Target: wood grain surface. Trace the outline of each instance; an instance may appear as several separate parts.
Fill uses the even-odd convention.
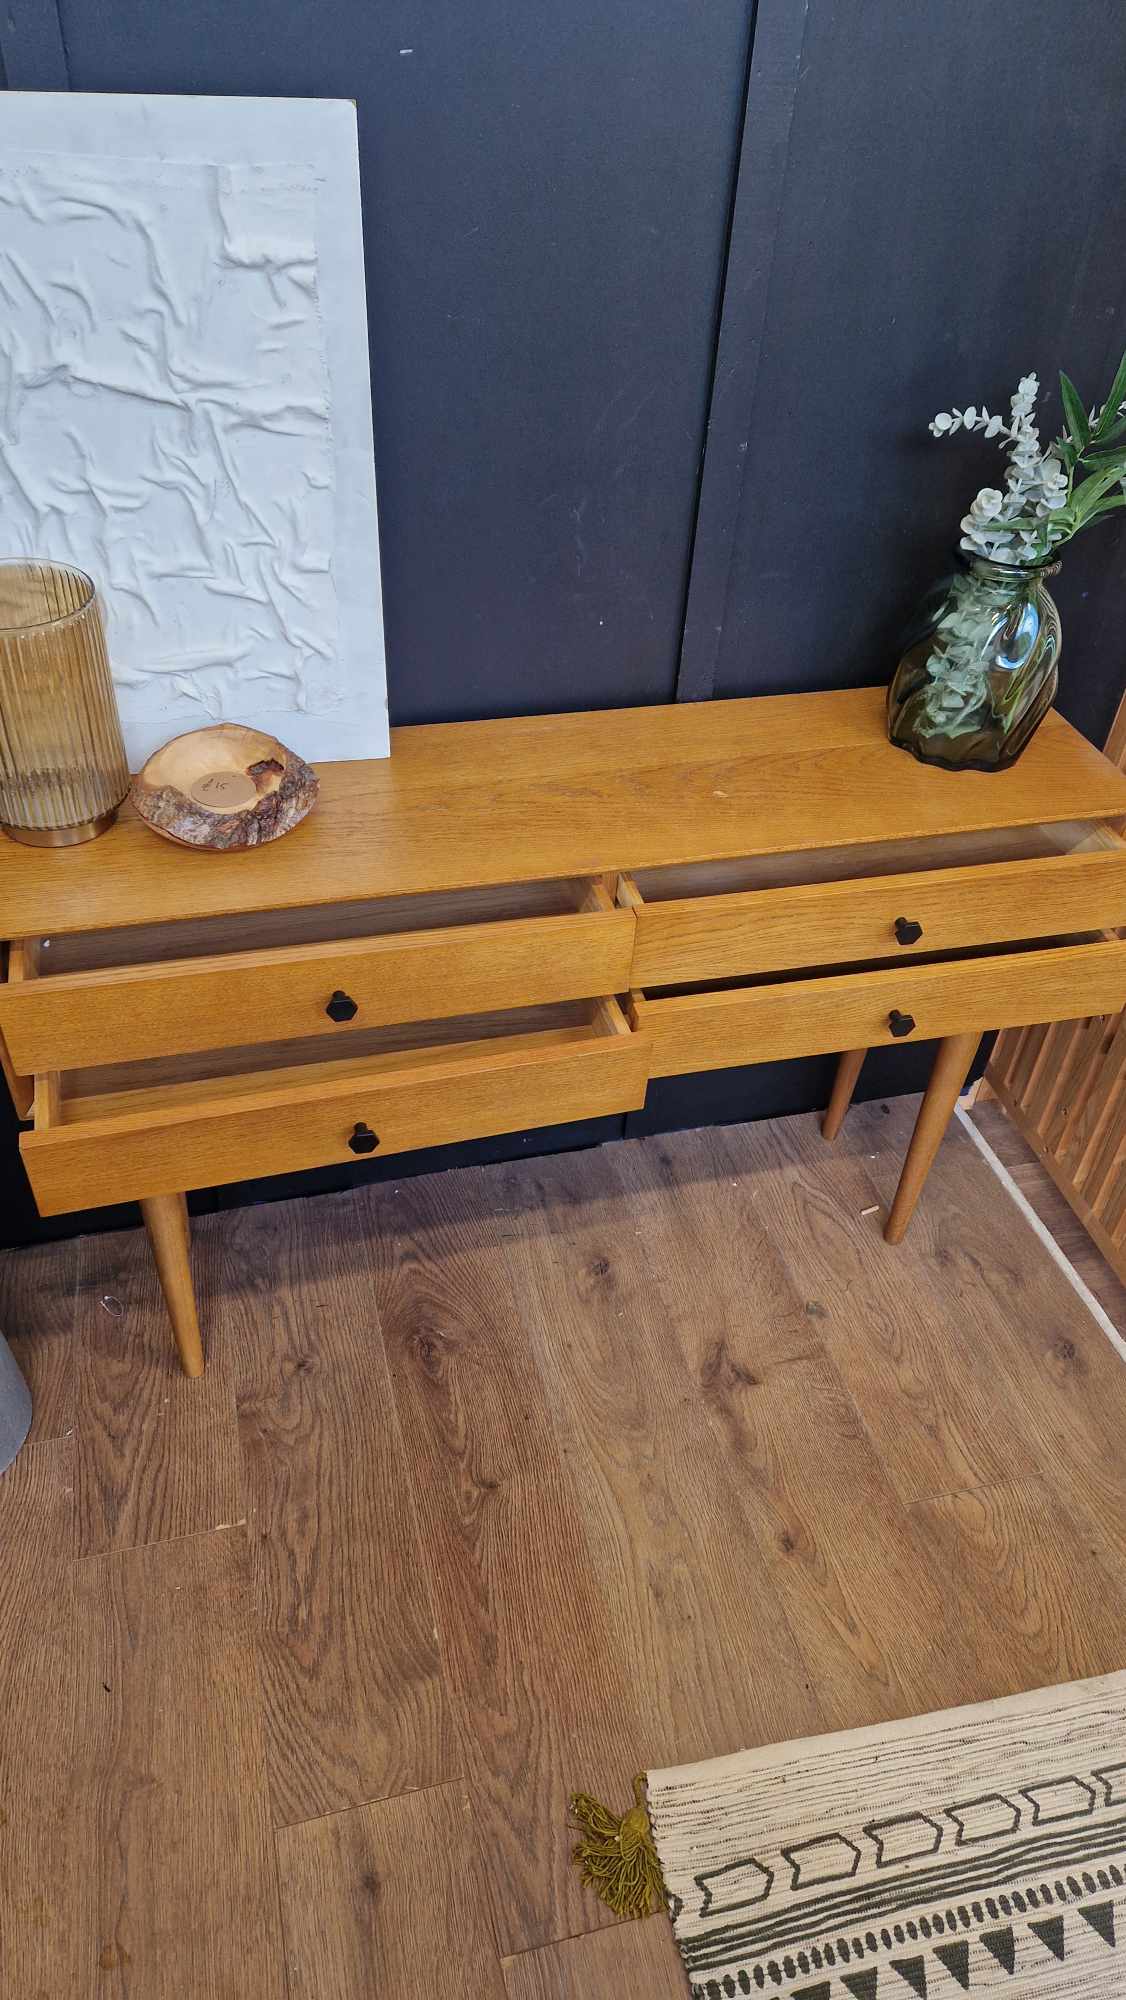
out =
[[[798,883],[791,887],[645,904],[637,913],[637,940],[631,984],[640,987],[744,975],[832,961],[841,964],[880,957],[910,962],[912,955],[1115,926],[1126,921],[1126,846],[1109,851],[869,878],[830,883]],[[898,916],[920,924],[921,936],[907,949],[899,945],[894,927]],[[13,1052],[27,1067],[34,1067],[14,1033],[14,1021],[9,1033]]]
[[[77,1540],[79,1555],[197,1533],[241,1521],[244,1511],[232,1381],[218,1313],[211,1310],[211,1293],[205,1278],[200,1290],[201,1315],[208,1330],[208,1370],[200,1380],[184,1376],[169,1336],[159,1282],[143,1230],[80,1239],[75,1336],[74,1388]]]
[[[621,1168],[636,1170],[649,1151],[634,1146],[596,1149],[579,1177],[565,1155],[540,1161],[511,1178],[536,1189],[536,1208],[523,1207],[520,1228],[507,1233],[506,1257],[556,1431],[570,1461],[586,1468],[578,1489],[589,1548],[611,1612],[619,1652],[630,1657],[645,1742],[677,1742],[676,1762],[716,1755],[730,1741],[765,1741],[817,1729],[820,1716],[755,1538],[753,1518],[731,1473],[729,1429],[717,1437],[709,1417],[752,1388],[775,1345],[771,1320],[779,1302],[770,1275],[742,1295],[742,1313],[763,1327],[762,1339],[735,1334],[730,1311],[717,1313],[702,1344],[670,1337],[698,1324],[693,1308],[702,1275],[687,1228],[674,1237],[654,1225],[654,1203],[635,1198]],[[807,1349],[814,1341],[809,1321],[783,1314]],[[729,1671],[733,1647],[746,1671]]]
[[[196,1219],[194,1235],[210,1369],[201,1383],[178,1373],[140,1231],[0,1261],[4,1320],[21,1326],[45,1429],[0,1479],[0,1921],[5,1989],[81,2000],[306,1999],[430,2000],[436,1986],[490,2000],[662,1999],[685,1989],[666,1920],[619,1927],[581,1887],[569,1861],[568,1793],[580,1785],[623,1808],[635,1770],[1008,1693],[1119,1666],[1126,1619],[1126,1367],[966,1134],[955,1125],[899,1251],[879,1235],[915,1106],[854,1105],[832,1146],[809,1118],[666,1137]],[[1008,1153],[1028,1192],[1040,1168]]]
[[[364,2000],[458,1993],[474,2000],[506,2000],[506,1989],[492,1934],[482,1882],[473,1800],[463,1786],[426,1790],[284,1830],[277,1836],[290,2000]]]
[[[989,1065],[987,1081],[1118,1279],[1126,1283],[1126,1205],[1123,1198],[1126,1167],[1126,1009],[1115,1017],[1073,1022],[1061,1029],[1031,1029],[1027,1039],[1036,1052],[1034,1061],[1027,1061],[1022,1037],[1014,1030],[998,1038]],[[1126,765],[1126,700],[1123,696],[1107,741],[1107,756],[1121,769]]]
[[[188,1096],[188,1086],[119,1093],[108,1116],[105,1101],[84,1100],[68,1122],[25,1134],[20,1149],[41,1213],[50,1214],[86,1204],[133,1199],[241,1180],[268,1165],[272,1174],[355,1160],[349,1142],[357,1122],[368,1122],[385,1154],[636,1109],[645,1101],[648,1054],[641,1037],[590,1030],[579,1038],[557,1040],[532,1034],[452,1046],[431,1062],[399,1058],[395,1067],[340,1062],[336,1076],[309,1065],[296,1081],[294,1071],[262,1072],[210,1097]]]
[[[932,1264],[945,1252],[945,1237],[920,1252],[910,1234],[894,1255],[880,1249],[884,1195],[894,1189],[910,1122],[906,1115],[879,1104],[851,1111],[838,1141],[827,1145],[813,1116],[698,1135],[703,1148],[728,1166],[814,1315],[820,1340],[855,1405],[898,1496],[907,1502],[1004,1478],[1012,1464],[1008,1427],[996,1421],[996,1380],[988,1353],[961,1312],[952,1311],[936,1289]],[[887,1148],[877,1180],[871,1174],[876,1147]]]
[[[935,962],[917,961],[805,980],[780,980],[641,1000],[636,1010],[638,1024],[651,1039],[653,1077],[893,1043],[889,1016],[894,1008],[911,1015],[913,1040],[952,1036],[972,1029],[979,1037],[986,1027],[1112,1011],[1121,1006],[1126,977],[1126,941],[1109,940]]]
[[[30,1388],[33,1401],[31,1440],[42,1440],[67,1434],[73,1423],[73,1364],[80,1250],[78,1239],[69,1239],[64,1243],[39,1245],[0,1255],[0,1330],[6,1338]]]
[[[323,1204],[324,1231],[307,1229],[303,1204],[286,1203],[209,1220],[199,1235],[211,1295],[224,1300],[225,1337],[232,1360],[253,1583],[262,1707],[274,1821],[283,1825],[458,1776],[463,1765],[445,1693],[434,1610],[370,1278],[370,1247],[364,1208],[348,1196]]]
[[[0,1034],[0,1073],[7,1088],[17,1120],[27,1120],[32,1114],[34,1099],[34,1083],[32,1077],[18,1074],[2,1034]]]
[[[976,1678],[981,1685],[987,1652],[996,1682],[988,1692],[1000,1696],[1122,1669],[1122,1589],[1126,1582],[1126,1568],[1078,1526],[1042,1479],[1028,1477],[917,1503],[912,1516],[921,1538],[949,1579],[948,1619],[972,1635]],[[1080,1661],[1078,1677],[1072,1663]]]
[[[65,871],[48,851],[17,847],[6,861],[0,905],[0,936],[64,932],[158,922],[174,907],[185,917],[610,871],[820,846],[827,825],[840,845],[1126,813],[1126,778],[1053,710],[1018,763],[1005,772],[949,775],[905,757],[886,741],[882,688],[424,727],[395,730],[390,760],[325,765],[318,808],[286,838],[249,852],[221,854],[183,850],[154,836],[128,805],[104,837],[68,854]]]
[[[378,1307],[412,1472],[422,1545],[428,1552],[449,1686],[460,1715],[498,1943],[511,1952],[611,1918],[584,1893],[572,1865],[567,1801],[573,1790],[599,1783],[624,1796],[647,1755],[631,1659],[618,1642],[585,1531],[577,1476],[554,1429],[528,1337],[525,1304],[515,1294],[492,1228],[472,1200],[483,1177],[504,1203],[503,1180],[472,1174],[432,1177],[366,1190]]]
[[[1116,1325],[1126,1328],[1126,1285],[1096,1248],[1070,1201],[1047,1176],[1029,1141],[1013,1123],[991,1093],[979,1096],[971,1111],[972,1120],[1083,1279]],[[1120,1053],[1126,1058],[1126,1021],[1118,1029]]]
[[[684,2000],[685,1982],[678,1956],[670,1948],[669,1932],[662,1917],[657,1916],[645,1922],[628,1922],[594,1934],[573,1937],[503,1962],[506,2000],[601,2000],[601,1996],[620,1996],[622,2000]]]
[[[70,1439],[28,1444],[0,1479],[0,1630],[3,1636],[3,1665],[0,1671],[0,1982],[6,1991],[36,1995],[75,1994],[73,1949],[76,1929],[74,1885],[82,1860],[74,1812],[75,1677],[73,1452]]]
[[[989,1408],[1006,1435],[1011,1466],[1042,1473],[1070,1516],[1090,1527],[1099,1544],[1126,1558],[1126,1511],[1121,1503],[1124,1466],[1121,1399],[1126,1381],[1122,1360],[1091,1316],[1078,1308],[1074,1291],[984,1162],[979,1172],[971,1139],[956,1125],[915,1218],[912,1235],[894,1254],[923,1260],[912,1268],[915,1284],[922,1273],[947,1316],[957,1316],[993,1371],[995,1385]],[[884,1193],[890,1192],[890,1148],[902,1139],[906,1101],[895,1101],[880,1127],[881,1144],[870,1163]],[[874,1131],[873,1108],[860,1106],[857,1126]]]
[[[0,1023],[14,1062],[24,1072],[108,1063],[127,1050],[133,1060],[319,1034],[325,1054],[342,1029],[325,1011],[337,988],[355,1002],[357,1023],[371,1026],[584,997],[623,990],[629,985],[634,925],[627,911],[608,909],[367,938],[190,957],[62,975],[0,988]]]
[[[91,1558],[75,1566],[75,1739],[71,1775],[77,1882],[75,1897],[75,1993],[147,2000],[190,1994],[238,1994],[242,2000],[277,2000],[283,1973],[256,1678],[249,1566],[245,1534],[239,1528]]]
[[[19,990],[29,973],[34,974],[35,946],[29,947],[22,939],[14,939],[7,943],[0,942],[0,1002],[6,1002],[10,995]],[[33,1114],[35,1092],[35,1077],[28,1072],[18,1073],[2,1032],[0,1032],[0,1070],[7,1088],[17,1120],[28,1120]]]

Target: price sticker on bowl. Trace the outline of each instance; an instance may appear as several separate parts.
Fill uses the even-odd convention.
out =
[[[238,810],[255,801],[258,792],[254,783],[247,775],[229,771],[216,771],[204,775],[191,784],[189,794],[194,802],[208,809],[223,812]]]

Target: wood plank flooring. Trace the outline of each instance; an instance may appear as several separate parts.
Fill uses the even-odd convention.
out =
[[[1104,1259],[1061,1192],[1051,1180],[1021,1134],[995,1099],[979,1097],[971,1112],[974,1123],[1015,1180],[1019,1188],[1116,1325],[1126,1327],[1126,1287]]]
[[[1126,1603],[1126,1367],[962,1129],[951,1130],[904,1246],[891,1252],[879,1236],[915,1106],[856,1106],[832,1147],[808,1118],[652,1139],[205,1217],[194,1232],[209,1372],[201,1384],[181,1377],[139,1231],[0,1257],[0,1314],[37,1396],[34,1436],[0,1485],[0,1989],[53,1999],[426,2000],[670,2000],[685,1989],[666,1921],[616,1926],[572,1871],[566,1797],[580,1785],[625,1806],[635,1770],[997,1695],[1122,1666]],[[1049,1184],[1005,1134],[1006,1162],[1035,1204]],[[1113,1318],[1123,1301],[1084,1247],[1071,1242]]]

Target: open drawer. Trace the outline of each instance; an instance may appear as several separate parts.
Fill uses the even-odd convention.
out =
[[[355,1035],[348,1059],[326,1059],[321,1043],[226,1051],[219,1058],[171,1060],[37,1078],[34,1129],[20,1138],[25,1167],[42,1214],[340,1162],[640,1108],[648,1077],[647,1048],[612,998],[452,1020],[437,1030],[416,1025]]]
[[[356,1029],[624,991],[629,984],[635,920],[626,909],[616,908],[600,883],[579,879],[325,906],[17,941],[10,950],[8,979],[0,988],[0,1030],[13,1068],[19,1075],[294,1038],[338,1036],[347,1024]]]
[[[1014,948],[1008,951],[776,980],[763,979],[690,993],[634,995],[633,1017],[651,1045],[652,1076],[695,1071],[965,1033],[977,1028],[1013,1026],[1115,1013],[1126,1003],[1126,940],[1099,937],[1042,948]]]
[[[638,919],[632,983],[640,988],[825,964],[887,959],[1126,925],[1126,841],[1099,822],[1068,822],[994,831],[689,866],[639,871],[620,883],[619,898]]]

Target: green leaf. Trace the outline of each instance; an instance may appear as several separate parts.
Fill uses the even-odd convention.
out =
[[[1074,385],[1066,374],[1060,371],[1060,392],[1069,432],[1078,449],[1082,450],[1089,440],[1091,433],[1085,408]]]
[[[1086,452],[1084,459],[1084,471],[1092,479],[1099,472],[1110,472],[1114,466],[1122,466],[1122,470],[1126,470],[1126,444],[1117,444],[1111,452]]]
[[[1123,479],[1123,465],[1116,463],[1109,468],[1093,474],[1073,491],[1072,504],[1078,524],[1083,525],[1101,498]]]
[[[1126,508],[1126,495],[1120,495],[1113,498],[1104,498],[1095,506],[1085,520],[1078,524],[1076,532],[1080,529],[1089,526],[1114,510]]]
[[[1082,455],[1082,465],[1088,469],[1098,469],[1120,454],[1123,448],[1121,440],[1126,434],[1126,419],[1122,419],[1117,426],[1107,433],[1102,445],[1098,450],[1089,447]]]
[[[1102,411],[1094,432],[1095,438],[1101,440],[1106,436],[1116,422],[1120,405],[1126,400],[1126,352],[1124,352],[1110,390],[1104,403]]]

